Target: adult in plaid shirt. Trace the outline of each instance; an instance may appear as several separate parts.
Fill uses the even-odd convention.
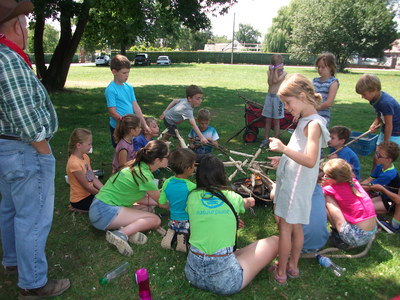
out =
[[[46,90],[34,73],[28,57],[23,51],[27,44],[27,23],[25,15],[33,11],[33,4],[29,1],[1,0],[0,5],[0,190],[1,194],[0,211],[0,222],[3,257],[2,262],[6,274],[18,273],[19,299],[38,299],[43,297],[59,295],[71,286],[68,279],[56,280],[47,280],[48,267],[45,252],[46,241],[50,230],[53,216],[54,198],[55,159],[50,148],[49,141],[56,131],[58,126],[57,116]]]

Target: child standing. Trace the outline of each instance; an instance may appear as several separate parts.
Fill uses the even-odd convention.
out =
[[[330,134],[330,138],[329,145],[331,148],[331,153],[343,147],[343,145],[347,142],[350,137],[351,133],[350,129],[344,126],[335,126],[329,129]],[[350,147],[345,147],[342,149],[333,156],[330,156],[330,158],[341,158],[348,162],[351,165],[356,178],[360,181],[360,162],[358,157]]]
[[[189,216],[190,224],[190,247],[185,268],[185,275],[189,282],[198,288],[222,295],[227,295],[237,293],[249,284],[258,273],[276,257],[278,246],[278,238],[274,236],[256,241],[247,246],[237,250],[235,249],[237,228],[243,227],[239,222],[238,214],[244,212],[248,208],[255,205],[255,201],[252,197],[244,199],[238,194],[229,189],[223,162],[210,154],[206,154],[200,161],[196,173],[197,188],[190,193],[188,197],[186,210]]]
[[[176,237],[177,243],[176,250],[178,251],[187,252],[186,245],[187,237],[189,233],[189,219],[186,210],[186,203],[188,194],[197,186],[187,178],[194,173],[196,156],[194,152],[188,149],[182,148],[177,148],[169,155],[169,166],[175,174],[164,182],[159,201],[161,208],[164,205],[170,209],[170,219],[168,225],[169,228],[161,243],[162,248],[171,249],[171,243]]]
[[[139,135],[141,129],[140,126],[140,120],[138,116],[131,114],[123,116],[117,123],[117,126],[114,132],[114,139],[117,144],[114,154],[114,158],[112,164],[112,172],[114,173],[122,166],[127,162],[133,159],[135,155],[135,152],[133,146],[133,138]]]
[[[215,128],[208,125],[210,124],[211,114],[209,110],[205,109],[200,109],[198,112],[197,123],[198,121],[199,128],[204,137],[211,143],[215,145],[218,145],[219,136]],[[200,155],[207,154],[212,152],[212,147],[204,145],[200,143],[200,139],[193,128],[192,128],[189,134],[189,148],[192,149],[195,153]]]
[[[77,211],[88,212],[90,206],[94,197],[103,185],[93,173],[90,163],[90,159],[88,154],[92,147],[92,134],[90,130],[83,128],[76,128],[72,133],[69,140],[68,147],[69,158],[67,163],[66,170],[70,187],[70,210]]]
[[[128,243],[142,244],[146,243],[147,237],[141,232],[160,227],[161,219],[156,214],[136,209],[131,205],[145,198],[146,194],[157,202],[159,198],[160,192],[154,181],[154,177],[152,173],[158,169],[167,167],[169,152],[167,144],[162,141],[150,141],[146,146],[138,151],[134,159],[127,164],[127,166],[110,177],[102,189],[95,197],[89,211],[89,217],[91,222],[94,227],[100,230],[106,230],[106,240],[117,248],[122,255],[129,256],[133,254],[132,249]]]
[[[300,117],[298,124],[287,146],[278,139],[270,137],[270,150],[283,153],[282,157],[270,157],[274,167],[278,167],[277,172],[276,191],[274,203],[280,233],[279,244],[279,263],[270,270],[273,274],[275,281],[280,285],[286,284],[287,276],[296,279],[299,275],[298,263],[303,243],[303,235],[302,224],[309,224],[312,196],[315,186],[309,182],[317,182],[321,148],[326,146],[329,139],[329,133],[326,127],[326,121],[317,114],[316,108],[320,105],[321,95],[315,93],[311,83],[304,75],[296,74],[283,81],[278,93],[287,110],[295,117]]]
[[[329,220],[332,225],[333,231],[337,232],[341,240],[351,247],[357,247],[367,244],[374,236],[377,230],[375,217],[376,216],[373,204],[370,197],[362,187],[356,178],[353,178],[353,174],[351,166],[343,159],[336,158],[327,161],[323,168],[325,174],[322,181],[323,189],[325,195],[326,205]]]
[[[284,118],[284,106],[277,95],[276,95],[278,91],[281,84],[285,78],[287,74],[284,70],[283,58],[280,54],[276,54],[271,56],[271,64],[268,71],[268,91],[262,113],[263,116],[266,117],[265,122],[265,139],[261,142],[260,147],[265,147],[269,142],[269,136],[271,128],[272,122],[274,126],[274,135],[276,138],[279,134],[280,128],[280,119]]]
[[[318,73],[321,76],[313,79],[313,83],[316,93],[320,93],[322,97],[322,101],[321,105],[317,108],[318,114],[326,119],[327,123],[327,128],[329,128],[330,120],[330,109],[334,102],[339,86],[339,80],[335,77],[336,69],[336,61],[335,56],[331,53],[326,52],[318,56],[315,63]]]
[[[159,135],[159,127],[156,119],[152,117],[147,117],[146,116],[145,121],[150,130],[150,132],[146,132],[144,128],[143,127],[143,132],[138,136],[134,138],[133,143],[133,148],[135,152],[142,148],[151,140]]]
[[[114,79],[107,87],[105,91],[105,95],[107,103],[108,110],[110,117],[110,123],[109,121],[112,144],[115,149],[116,143],[114,140],[114,130],[115,130],[117,121],[127,114],[136,114],[140,119],[146,132],[150,131],[147,125],[144,121],[144,118],[140,107],[136,100],[134,90],[132,86],[126,82],[129,76],[131,64],[127,57],[118,54],[111,59],[110,66]]]
[[[203,135],[198,127],[194,118],[193,111],[194,108],[200,106],[201,102],[202,102],[203,92],[201,88],[195,85],[191,85],[186,88],[186,98],[182,99],[176,99],[171,102],[160,116],[160,119],[164,120],[164,123],[168,131],[163,137],[164,140],[169,140],[170,136],[175,136],[175,129],[177,129],[177,125],[181,123],[188,119],[193,129],[200,139],[200,142],[206,144],[209,142]]]

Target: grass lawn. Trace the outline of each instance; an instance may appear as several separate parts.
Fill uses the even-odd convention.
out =
[[[89,66],[71,66],[66,86],[70,92],[50,95],[59,115],[60,128],[51,143],[57,161],[56,176],[56,193],[54,218],[46,249],[49,266],[49,277],[53,279],[69,277],[73,287],[58,299],[130,299],[138,297],[138,289],[134,279],[134,270],[144,267],[149,271],[153,299],[216,299],[223,298],[194,288],[188,283],[183,273],[186,257],[183,253],[162,249],[160,245],[161,238],[157,232],[149,232],[147,244],[133,247],[134,255],[128,258],[121,256],[115,248],[106,242],[104,233],[93,228],[86,215],[72,213],[67,210],[69,199],[69,188],[64,179],[67,156],[67,145],[70,134],[75,127],[88,127],[93,133],[94,152],[90,155],[93,169],[105,169],[104,183],[110,175],[113,154],[108,127],[108,117],[103,90],[112,79],[110,68]],[[138,101],[145,115],[158,117],[172,99],[185,97],[185,86],[195,83],[203,88],[205,95],[202,107],[210,109],[212,113],[211,125],[217,129],[221,138],[220,143],[228,149],[254,154],[263,134],[261,130],[256,144],[244,144],[241,135],[227,144],[227,139],[244,126],[244,101],[237,96],[238,93],[263,104],[267,88],[267,66],[258,66],[191,64],[177,64],[169,66],[132,67],[128,83],[133,84]],[[237,294],[223,299],[389,299],[400,293],[400,236],[379,232],[368,256],[358,259],[332,259],[339,265],[347,268],[345,275],[339,278],[317,264],[314,259],[304,259],[300,261],[301,278],[290,281],[287,287],[279,287],[270,281],[267,270],[263,270],[247,288]],[[331,125],[346,125],[355,131],[366,132],[374,118],[374,109],[354,91],[355,84],[362,73],[372,71],[353,70],[339,75],[340,87],[332,112]],[[244,246],[257,239],[278,234],[273,218],[272,206],[255,206],[255,218],[247,212],[242,218],[247,226],[238,232],[238,247]],[[374,71],[380,77],[384,90],[400,100],[400,71]],[[130,272],[105,286],[99,286],[99,280],[102,274],[127,260],[131,267]],[[0,272],[0,299],[11,299],[17,294],[16,277],[6,277]],[[311,79],[318,75],[313,68],[286,67],[287,73],[301,73]],[[362,165],[362,178],[366,178],[370,171],[372,159],[372,155],[360,157]],[[186,138],[191,126],[187,124],[182,124],[181,131]],[[161,179],[171,175],[164,171],[157,176]],[[281,138],[287,142],[290,137],[288,133],[284,133]],[[164,228],[168,218],[164,216],[162,220]],[[235,169],[228,167],[227,174],[231,174]],[[222,159],[226,160],[222,154],[215,152]],[[165,128],[160,121],[160,130]],[[274,179],[274,172],[269,173]]]

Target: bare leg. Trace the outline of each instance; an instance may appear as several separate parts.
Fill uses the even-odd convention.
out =
[[[280,119],[273,119],[274,129],[274,137],[278,137],[280,132]]]
[[[288,267],[293,270],[298,271],[298,264],[300,257],[300,256],[304,241],[304,235],[303,231],[302,226],[301,224],[294,224],[293,226],[292,241],[292,245]]]
[[[269,138],[271,128],[272,120],[271,118],[265,118],[265,139],[268,140]]]
[[[372,200],[374,207],[376,213],[379,214],[386,214],[387,212],[386,208],[383,203],[381,196],[377,196],[377,197],[372,198]]]
[[[129,236],[137,232],[145,231],[156,228],[160,226],[161,222],[160,218],[156,215],[152,213],[142,211],[134,208],[122,207],[119,213],[107,229],[118,229],[124,227],[120,231],[128,236]]]
[[[286,222],[284,218],[280,218],[279,223],[279,230],[280,234],[279,241],[279,248],[278,253],[279,257],[278,262],[279,263],[277,273],[279,276],[283,276],[286,277],[286,269],[291,249],[292,249],[292,241],[293,225]]]
[[[271,237],[259,240],[243,248],[236,251],[235,254],[239,263],[243,269],[243,276],[242,289],[249,284],[256,275],[276,257],[278,251],[278,247],[279,239],[277,236],[271,236]]]

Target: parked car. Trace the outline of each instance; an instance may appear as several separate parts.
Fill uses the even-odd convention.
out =
[[[136,55],[134,59],[134,64],[135,66],[140,65],[147,66],[151,64],[151,61],[148,55],[149,54],[144,53],[140,53]]]
[[[105,66],[109,66],[110,64],[110,57],[107,55],[102,55],[104,56],[100,56],[96,58],[95,62],[96,66],[101,66],[101,65]]]
[[[169,57],[167,56],[158,56],[157,60],[157,64],[162,65],[170,65],[171,63],[171,61]]]

